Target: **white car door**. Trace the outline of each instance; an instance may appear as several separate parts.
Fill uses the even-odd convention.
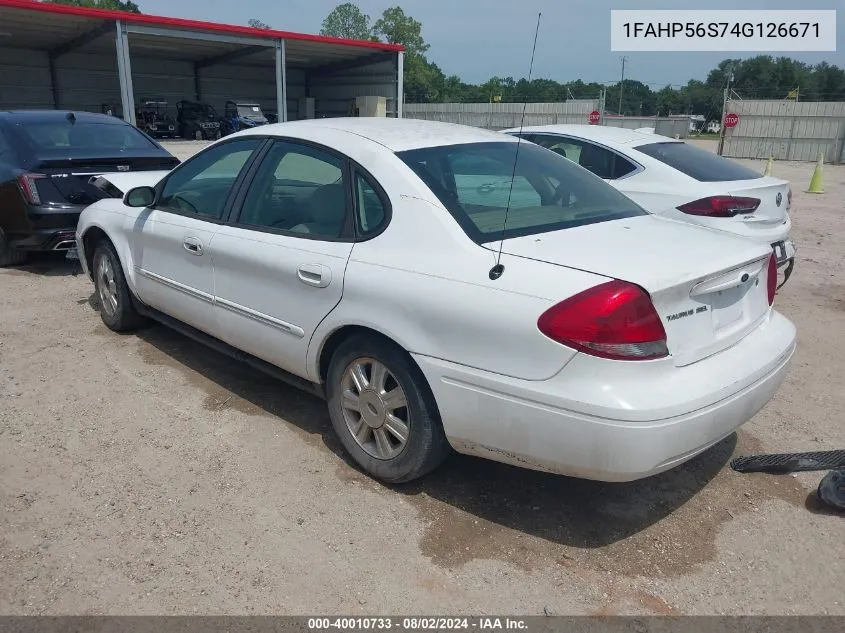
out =
[[[141,211],[131,228],[131,243],[139,297],[145,304],[211,335],[217,335],[217,322],[212,306],[214,297],[213,240],[228,207],[235,182],[255,150],[263,143],[263,139],[238,139],[215,146],[184,163],[170,174],[157,188],[159,192],[154,206]]]
[[[295,141],[278,140],[268,151],[254,175],[239,197],[237,215],[215,235],[215,309],[220,327],[220,338],[232,345],[296,375],[307,376],[306,357],[309,343],[314,330],[339,302],[343,293],[345,269],[357,235],[379,225],[385,216],[382,198],[372,195],[375,189],[340,156],[328,150]],[[354,209],[362,209],[364,223],[353,219]]]

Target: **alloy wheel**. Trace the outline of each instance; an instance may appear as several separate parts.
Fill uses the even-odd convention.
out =
[[[405,392],[396,378],[384,364],[372,358],[363,357],[354,360],[346,367],[341,382],[342,395],[341,408],[348,430],[358,445],[371,456],[385,460],[395,458],[404,450],[408,442],[410,422]]]

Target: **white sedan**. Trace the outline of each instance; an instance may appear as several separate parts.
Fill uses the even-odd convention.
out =
[[[771,246],[776,255],[778,268],[784,268],[784,284],[792,273],[795,259],[795,244],[789,237],[791,227],[790,210],[792,193],[788,181],[760,174],[737,163],[682,141],[636,130],[592,125],[547,125],[505,130],[508,134],[517,135],[552,150],[587,168],[652,213],[738,234]]]
[[[632,480],[670,469],[730,435],[770,400],[785,376],[795,345],[794,325],[774,309],[776,262],[767,246],[649,214],[593,174],[541,147],[495,132],[434,122],[377,118],[295,121],[241,132],[214,143],[155,182],[145,173],[114,174],[103,179],[126,195],[97,202],[83,211],[77,233],[81,261],[95,285],[105,325],[118,332],[137,328],[148,316],[324,397],[336,432],[355,461],[373,477],[390,482],[410,481],[436,468],[452,449],[524,467],[607,481]]]

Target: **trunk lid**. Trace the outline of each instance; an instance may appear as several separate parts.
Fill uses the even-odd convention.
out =
[[[756,198],[760,200],[760,204],[754,213],[734,216],[733,221],[741,222],[750,229],[770,229],[780,225],[786,221],[789,210],[789,182],[771,177],[764,177],[751,180],[727,182],[723,183],[725,189],[731,196]]]
[[[720,232],[654,216],[642,216],[626,219],[599,223],[553,232],[505,240],[502,246],[503,253],[585,271],[637,284],[649,293],[666,331],[668,348],[677,366],[688,365],[734,345],[760,324],[769,312],[767,288],[768,259],[772,253],[766,246]]]
[[[121,173],[105,173],[91,179],[91,184],[104,191],[111,192],[111,197],[121,197],[132,188],[140,186],[155,186],[170,172],[167,170],[153,170],[149,171]]]

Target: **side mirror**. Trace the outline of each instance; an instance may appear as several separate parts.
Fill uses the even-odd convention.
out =
[[[156,197],[156,192],[154,188],[149,186],[140,186],[129,190],[124,196],[123,203],[127,206],[136,208],[147,207],[151,206],[154,202]]]

